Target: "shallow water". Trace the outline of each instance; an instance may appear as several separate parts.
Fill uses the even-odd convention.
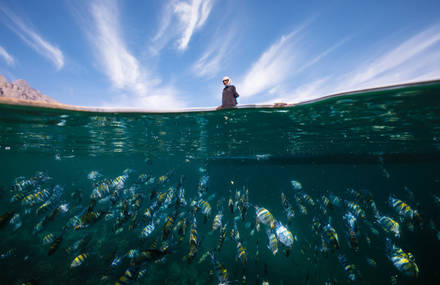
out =
[[[265,280],[273,284],[372,284],[436,284],[440,278],[436,262],[440,257],[440,240],[436,238],[440,225],[440,204],[434,199],[440,196],[440,83],[436,82],[327,98],[317,102],[285,108],[258,108],[204,112],[152,114],[142,113],[95,113],[5,105],[0,105],[0,216],[9,211],[20,215],[0,228],[0,284],[18,284],[30,280],[35,284],[110,284],[118,281],[123,284],[219,284],[209,252],[217,247],[219,231],[212,232],[212,223],[220,205],[224,211],[223,224],[227,224],[227,236],[220,251],[215,251],[215,260],[227,268],[229,281],[246,279],[247,284],[260,284]],[[278,243],[279,250],[275,257],[268,248],[267,226],[262,224],[257,232],[255,206],[266,208],[297,237],[286,258],[286,247]],[[96,186],[113,180],[126,172],[127,177],[124,183],[109,187],[109,194],[99,198],[91,211],[103,211],[105,216],[79,230],[71,222],[72,217],[84,215],[91,204],[91,193]],[[386,246],[386,238],[404,251],[412,253],[419,270],[418,277],[408,276],[393,265]],[[352,250],[344,215],[349,211],[347,202],[354,202],[366,211],[365,218],[357,217],[359,250]],[[185,259],[190,249],[190,231],[193,220],[192,200],[199,206],[201,200],[208,201],[213,211],[205,220],[202,207],[196,213],[198,239],[197,252],[191,264]],[[154,247],[154,239],[158,244],[155,248],[167,248],[163,257],[136,263],[126,255],[132,248],[141,251]],[[161,193],[172,195],[169,205],[163,204],[154,209],[155,230],[146,238],[141,237],[141,230],[152,221],[144,215],[146,209],[156,204]],[[401,217],[388,202],[390,194],[401,200],[419,213],[422,221]],[[339,236],[340,249],[323,250],[322,240],[326,241],[325,227],[329,222]],[[247,209],[242,220],[237,206],[232,214],[227,204],[230,197],[238,204],[235,193],[245,194],[248,188]],[[379,216],[389,216],[401,225],[400,238],[386,231],[377,222]],[[62,235],[63,239],[53,255],[47,256],[51,243],[43,244],[43,238],[51,233],[56,237]],[[338,259],[343,254],[354,267],[355,281],[350,281]],[[295,212],[295,216],[289,220],[280,202],[283,191]],[[321,198],[331,193],[342,199],[341,205],[325,206]],[[236,246],[239,241],[246,247],[247,262],[244,266],[238,258]],[[83,252],[89,256],[81,266],[71,268],[72,260]],[[168,215],[176,220],[167,237],[162,236]],[[182,234],[172,228],[184,218],[189,224]],[[209,177],[205,192],[200,194],[198,187],[201,177]],[[236,216],[240,239],[232,238],[230,234]],[[80,249],[68,250],[83,237],[90,238]],[[157,180],[149,185],[139,177],[143,173]],[[136,275],[126,280],[119,280],[128,268]],[[47,189],[47,197],[39,200],[31,195]],[[68,212],[60,211],[48,218],[58,206],[68,205]],[[379,211],[375,214],[367,197],[373,197]],[[323,225],[316,231],[311,230],[313,218]],[[290,180],[300,181],[302,190],[294,190]],[[314,199],[314,206],[302,198],[305,193]],[[101,174],[95,179],[87,178],[92,170]],[[53,204],[45,210],[38,210],[47,200]],[[120,264],[111,266],[114,257],[123,257]],[[44,226],[36,233],[35,226],[45,218]],[[16,185],[26,180],[32,183],[21,188]],[[183,190],[186,203],[176,198]],[[308,214],[300,214],[301,204],[306,208]],[[162,183],[157,179],[164,174],[168,179]],[[367,263],[367,257],[375,261],[375,266]],[[122,211],[127,200],[127,212]]]

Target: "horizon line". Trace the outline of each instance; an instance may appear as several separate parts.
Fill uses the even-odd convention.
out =
[[[75,111],[91,113],[141,113],[156,114],[179,113],[209,112],[214,111],[234,110],[238,109],[273,108],[286,108],[301,105],[305,105],[323,101],[338,97],[362,94],[378,91],[386,91],[394,89],[406,88],[420,85],[424,86],[434,84],[440,84],[440,78],[431,80],[411,82],[375,87],[335,93],[308,100],[303,101],[296,103],[277,102],[272,104],[250,104],[240,105],[230,108],[222,108],[217,110],[218,106],[198,107],[194,107],[172,110],[150,110],[145,108],[129,107],[106,107],[88,106],[72,105],[60,103],[48,103],[39,101],[20,99],[0,96],[0,105],[23,106],[46,109],[55,109],[69,111]]]

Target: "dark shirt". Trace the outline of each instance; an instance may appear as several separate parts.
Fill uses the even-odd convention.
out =
[[[222,107],[233,107],[237,105],[237,103],[236,98],[240,96],[239,95],[236,90],[235,86],[231,85],[228,85],[224,87],[222,94]]]

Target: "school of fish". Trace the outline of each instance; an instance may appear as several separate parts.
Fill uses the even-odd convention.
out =
[[[382,242],[384,259],[395,267],[396,272],[392,272],[391,280],[397,279],[397,275],[417,279],[421,273],[415,256],[399,242],[405,233],[424,229],[424,220],[420,214],[415,201],[405,201],[394,195],[390,195],[385,206],[377,207],[371,191],[348,189],[338,195],[330,192],[315,195],[296,180],[289,181],[290,189],[280,190],[279,209],[270,209],[264,205],[251,202],[252,190],[245,187],[236,187],[231,181],[231,188],[220,195],[209,191],[209,175],[202,169],[194,197],[187,197],[185,177],[170,171],[161,176],[155,177],[147,173],[136,174],[133,169],[125,169],[115,178],[108,178],[97,171],[91,171],[87,176],[90,182],[90,189],[65,193],[62,185],[54,185],[50,176],[43,172],[38,172],[32,177],[18,177],[12,182],[8,197],[11,210],[0,214],[0,231],[18,232],[28,220],[33,220],[33,239],[39,242],[46,253],[41,259],[49,259],[58,254],[63,255],[66,260],[66,269],[73,275],[80,267],[87,267],[91,258],[99,259],[106,268],[103,272],[96,272],[103,283],[128,284],[139,282],[147,275],[150,264],[166,264],[170,255],[177,256],[186,264],[209,264],[212,284],[246,283],[249,278],[247,269],[251,261],[263,263],[264,269],[257,278],[259,284],[271,284],[270,264],[261,259],[263,251],[282,260],[290,259],[292,251],[305,256],[311,251],[309,258],[332,258],[340,264],[339,269],[345,276],[345,280],[339,280],[329,277],[325,284],[352,282],[362,278],[362,274],[348,256],[347,249],[352,254],[364,254],[377,245],[372,244],[373,237]],[[135,243],[131,249],[124,251],[116,248],[105,256],[95,250],[100,234],[91,230],[104,223],[114,234],[107,239],[117,239],[125,232],[135,233],[139,243]],[[235,264],[227,263],[221,260],[227,243],[234,247]],[[312,239],[296,226],[296,221],[307,217]],[[10,248],[0,253],[0,259],[5,260],[16,254],[16,249]],[[63,219],[67,222],[56,230],[48,226],[58,219]],[[377,266],[377,260],[365,255],[364,260],[373,268]],[[37,278],[22,280],[22,284],[45,283]],[[440,232],[430,219],[430,226],[440,240]],[[440,204],[440,198],[434,194],[433,201]],[[209,232],[200,230],[204,225],[208,225]],[[80,236],[73,240],[69,236]],[[232,268],[240,268],[238,272]]]

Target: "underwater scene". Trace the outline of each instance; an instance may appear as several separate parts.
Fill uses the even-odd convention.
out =
[[[440,81],[434,81],[327,97],[320,100],[280,108],[252,107],[223,110],[167,113],[79,111],[1,104],[0,113],[0,284],[440,284]]]

